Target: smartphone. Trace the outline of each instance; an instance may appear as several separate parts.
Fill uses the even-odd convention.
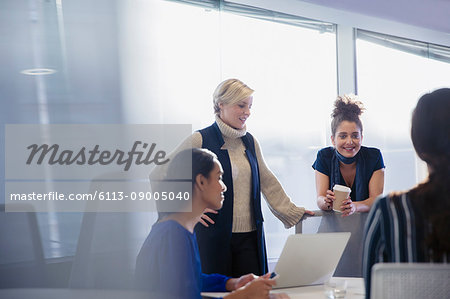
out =
[[[280,276],[275,272],[271,272],[270,277],[270,279],[276,279]]]

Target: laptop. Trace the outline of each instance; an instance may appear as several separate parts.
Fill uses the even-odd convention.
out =
[[[340,232],[338,233],[297,234],[289,236],[285,244],[279,259],[274,270],[279,276],[277,279],[277,285],[273,288],[283,288],[322,284],[329,280],[332,276],[335,270],[351,234],[350,232]]]

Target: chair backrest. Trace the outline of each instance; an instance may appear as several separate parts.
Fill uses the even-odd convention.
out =
[[[47,280],[44,257],[40,233],[38,227],[36,216],[35,212],[5,212],[5,205],[1,204],[0,207],[0,288],[42,287],[46,286]],[[30,211],[30,205],[22,204],[14,204],[14,211]]]
[[[136,258],[151,226],[146,224],[146,221],[156,213],[125,212],[85,212],[83,216],[76,252],[72,266],[69,282],[69,288],[98,289],[130,289],[133,287],[134,273]],[[91,182],[91,194],[95,190],[108,192],[111,185],[105,185],[103,180],[99,179]],[[117,179],[123,179],[122,174],[118,172]],[[96,210],[91,207],[85,209],[88,211]],[[89,202],[88,205],[95,205],[95,202]],[[146,228],[145,232],[142,231],[142,227]],[[155,222],[152,217],[151,222]]]
[[[130,257],[128,234],[130,228],[129,223],[129,217],[128,213],[104,213],[86,212],[84,214],[77,246],[76,254],[73,261],[69,284],[70,288],[116,289],[130,289],[134,263],[134,257]]]
[[[350,232],[351,236],[337,267],[334,276],[347,277],[362,277],[362,260],[364,232],[364,228],[368,213],[356,213],[347,217],[342,217],[342,213],[337,213],[333,211],[327,211],[317,210],[314,216],[309,215],[305,215],[302,219],[296,226],[296,233],[319,233],[342,232]]]
[[[435,299],[450,298],[450,264],[411,263],[379,263],[372,266],[371,285],[371,298],[374,299],[428,299]]]

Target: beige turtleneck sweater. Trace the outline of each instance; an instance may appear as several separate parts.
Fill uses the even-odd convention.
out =
[[[253,212],[251,206],[251,169],[245,151],[245,147],[240,137],[246,135],[246,127],[240,130],[236,130],[223,122],[220,117],[216,116],[216,121],[224,139],[224,144],[221,148],[227,150],[229,155],[232,169],[233,191],[233,215],[232,232],[249,232],[256,229]],[[258,162],[259,169],[261,190],[273,214],[282,221],[287,229],[298,223],[304,213],[305,209],[297,206],[292,202],[275,176],[267,166],[263,157],[258,141],[254,137],[256,155]],[[175,153],[189,148],[202,147],[202,136],[200,132],[195,132],[180,145],[175,151]]]

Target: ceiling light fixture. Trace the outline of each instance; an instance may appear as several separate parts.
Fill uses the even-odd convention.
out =
[[[22,70],[20,73],[27,75],[48,75],[53,74],[58,71],[53,69],[43,68],[32,68],[34,69],[30,69]]]

